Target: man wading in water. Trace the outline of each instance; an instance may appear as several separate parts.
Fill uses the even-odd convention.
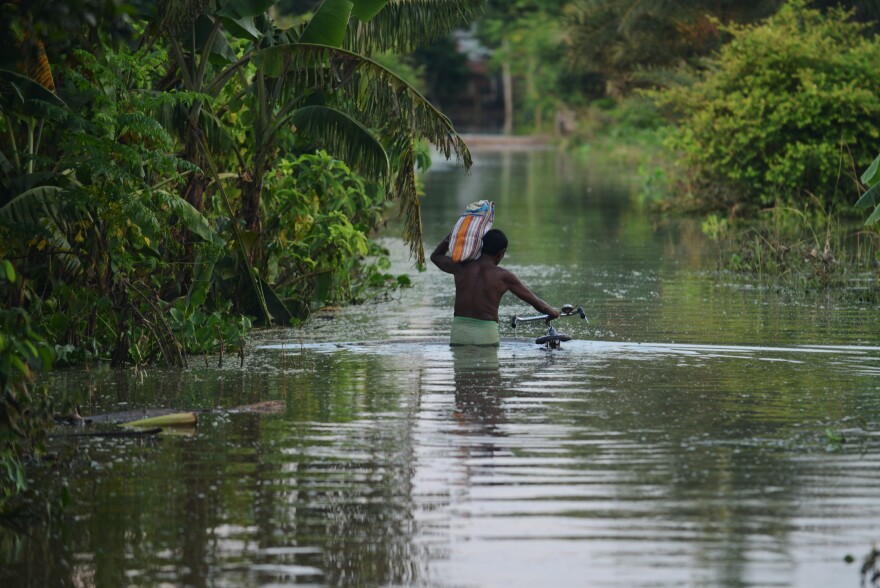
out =
[[[508,291],[550,318],[559,318],[560,312],[539,298],[511,272],[498,266],[505,254],[508,243],[507,237],[499,229],[490,229],[482,238],[482,253],[478,259],[457,264],[445,253],[449,250],[450,234],[441,242],[430,256],[431,260],[441,271],[454,275],[456,294],[450,345],[499,345],[498,310],[502,296]]]

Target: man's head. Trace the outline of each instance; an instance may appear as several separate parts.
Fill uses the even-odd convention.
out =
[[[505,234],[500,229],[491,229],[484,234],[483,241],[482,252],[489,256],[496,257],[500,260],[505,252],[508,245],[508,240]]]

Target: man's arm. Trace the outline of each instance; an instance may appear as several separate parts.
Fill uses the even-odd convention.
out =
[[[511,272],[506,271],[505,280],[508,289],[520,299],[529,304],[539,312],[543,314],[547,314],[552,319],[558,318],[561,314],[559,310],[551,306],[537,296],[519,280],[517,276]]]
[[[430,256],[431,261],[441,270],[450,274],[455,273],[456,269],[458,266],[446,253],[449,248],[450,234],[445,237],[438,245]]]

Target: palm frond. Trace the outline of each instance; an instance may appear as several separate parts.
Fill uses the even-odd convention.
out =
[[[381,128],[393,121],[394,126],[412,134],[414,139],[424,139],[436,147],[448,160],[453,154],[468,169],[473,162],[467,146],[455,130],[450,120],[404,80],[377,62],[352,52],[322,45],[298,43],[271,47],[261,51],[254,57],[264,65],[264,71],[275,69],[275,75],[286,75],[290,93],[306,88],[320,91],[341,93],[353,106],[367,128]]]
[[[291,117],[297,129],[326,148],[330,153],[344,161],[358,172],[372,179],[381,180],[388,176],[390,167],[388,157],[382,145],[370,131],[356,120],[342,111],[324,106],[312,105],[297,109]]]
[[[222,245],[225,243],[221,237],[215,231],[206,217],[202,214],[188,202],[177,194],[164,191],[156,191],[165,206],[179,218],[188,230],[206,242],[216,245]]]
[[[367,22],[357,22],[348,27],[343,45],[347,49],[367,55],[377,52],[388,51],[403,54],[409,53],[426,44],[446,37],[456,28],[462,27],[483,13],[486,2],[482,0],[391,0],[382,10]]]
[[[27,233],[31,238],[41,233],[45,234],[50,250],[63,252],[58,257],[64,272],[70,275],[78,274],[82,268],[80,261],[72,252],[73,248],[60,227],[63,203],[60,198],[65,189],[57,186],[39,186],[28,190],[16,196],[0,209],[0,225],[16,228],[18,233]]]
[[[300,37],[301,42],[325,44],[332,46],[341,46],[345,36],[353,5],[349,0],[323,0],[310,21],[304,29]]]
[[[29,189],[13,198],[0,209],[0,223],[9,226],[18,225],[39,226],[43,218],[54,216],[53,212],[57,212],[58,196],[64,189],[57,186],[40,186]]]
[[[395,180],[393,194],[401,203],[401,214],[405,218],[404,239],[420,267],[424,264],[424,252],[422,244],[420,210],[415,173],[414,140],[427,140],[449,159],[453,154],[468,169],[472,164],[471,155],[465,143],[455,130],[450,120],[404,80],[377,62],[352,52],[323,45],[297,43],[276,46],[262,50],[254,57],[266,75],[284,76],[290,94],[301,96],[310,92],[322,94],[356,115],[362,127],[379,130],[387,138],[385,143],[395,146]]]
[[[185,141],[189,120],[189,105],[176,101],[158,102],[152,106],[150,114],[166,130],[181,141]],[[223,123],[212,110],[204,107],[200,109],[198,127],[211,149],[217,152],[228,152],[233,148],[234,142],[228,131],[228,126]]]
[[[0,104],[3,108],[29,115],[38,116],[45,112],[45,105],[50,105],[67,110],[67,106],[64,101],[51,91],[36,81],[15,71],[0,69]]]
[[[415,152],[412,137],[409,137],[403,146],[403,151],[399,154],[400,166],[395,183],[395,196],[400,202],[399,218],[404,219],[404,229],[403,234],[404,242],[409,246],[411,256],[415,257],[417,268],[423,268],[425,264],[425,256],[422,238],[421,212],[415,173]]]

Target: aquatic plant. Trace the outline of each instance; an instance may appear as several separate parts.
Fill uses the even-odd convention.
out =
[[[880,551],[875,544],[864,558],[860,572],[861,576],[861,585],[875,588],[880,585]]]
[[[836,298],[870,301],[880,300],[880,266],[877,262],[877,254],[880,249],[880,237],[875,233],[863,231],[825,211],[814,201],[815,206],[811,210],[805,211],[789,207],[778,207],[762,211],[756,219],[731,219],[713,214],[706,217],[702,224],[702,231],[715,242],[719,269],[747,280],[755,279],[792,292],[833,292]]]

